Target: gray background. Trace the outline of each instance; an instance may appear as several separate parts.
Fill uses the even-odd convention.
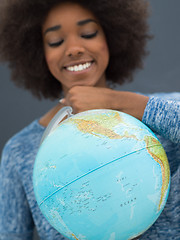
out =
[[[152,14],[149,20],[151,33],[154,35],[154,39],[149,42],[148,47],[150,54],[145,60],[145,65],[143,70],[136,73],[133,83],[124,85],[121,89],[126,90],[142,92],[146,93],[159,92],[159,91],[164,92],[180,91],[180,82],[179,84],[180,73],[180,16],[179,12],[180,8],[180,0],[150,0]],[[10,80],[10,73],[6,65],[0,65],[0,106],[1,112],[0,121],[0,153],[6,141],[14,134],[35,119],[39,117],[56,103],[46,100],[40,101],[36,99],[28,92],[17,88]],[[36,235],[34,239],[38,239]]]

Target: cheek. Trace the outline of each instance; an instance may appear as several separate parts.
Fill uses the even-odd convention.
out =
[[[102,59],[103,58],[105,64],[106,62],[107,66],[109,62],[109,49],[107,44],[105,40],[101,46],[100,50],[101,54]]]
[[[105,42],[102,47],[102,50],[107,57],[109,58],[109,49],[107,43]]]
[[[53,59],[51,55],[52,54],[45,53],[45,59],[48,66],[50,69],[50,67],[53,63]]]
[[[50,53],[46,53],[45,55],[45,59],[49,70],[54,77],[56,78],[57,76],[56,77],[57,73],[57,69],[56,65],[57,67],[57,63],[56,56],[54,54]]]

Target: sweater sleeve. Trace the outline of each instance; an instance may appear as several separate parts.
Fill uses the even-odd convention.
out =
[[[151,97],[150,97],[146,107],[144,113],[142,121],[144,123],[149,127],[156,133],[162,136],[166,139],[168,139],[174,143],[180,143],[180,97],[174,100],[166,98],[154,96],[153,96]]]
[[[1,164],[0,169],[0,240],[32,240],[33,234],[34,223],[33,222],[24,190],[16,168],[15,154],[12,150],[10,146],[6,145],[2,154]]]

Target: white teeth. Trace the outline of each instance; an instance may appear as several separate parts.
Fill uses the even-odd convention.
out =
[[[75,72],[84,70],[90,67],[92,63],[90,62],[88,62],[88,63],[76,65],[65,68],[69,71]]]

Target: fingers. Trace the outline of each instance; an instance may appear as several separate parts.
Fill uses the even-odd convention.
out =
[[[63,98],[59,100],[59,103],[63,104],[61,105],[66,105],[66,102],[65,98]]]
[[[70,106],[72,108],[73,112],[73,114],[78,113],[78,111],[76,111],[74,105],[69,101],[65,98],[63,98],[59,100],[59,103],[63,105],[65,107],[66,106]]]

